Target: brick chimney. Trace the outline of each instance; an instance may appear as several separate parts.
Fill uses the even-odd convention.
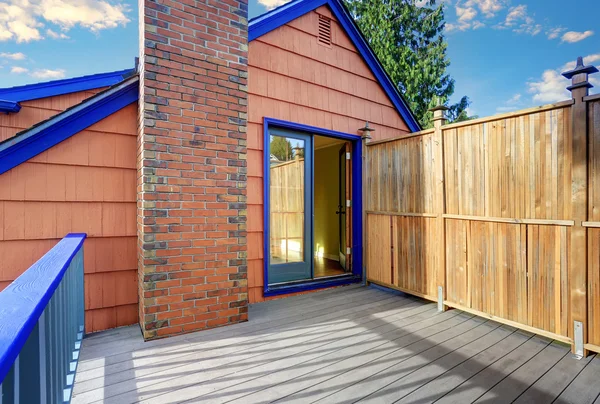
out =
[[[140,0],[140,84],[138,154],[137,213],[139,305],[139,320],[145,340],[247,321],[246,211],[246,181],[247,57],[247,0]]]

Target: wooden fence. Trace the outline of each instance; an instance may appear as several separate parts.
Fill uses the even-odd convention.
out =
[[[367,246],[366,261],[368,281],[397,289],[572,344],[580,355],[584,349],[600,351],[600,96],[587,96],[587,86],[573,88],[573,100],[517,112],[455,124],[444,125],[443,108],[435,108],[435,128],[399,138],[368,143],[366,155],[366,226]],[[580,74],[575,76],[574,82],[582,82]]]
[[[283,262],[303,260],[304,244],[304,193],[305,189],[304,168],[304,158],[275,164],[270,167],[270,215],[269,219],[270,227],[270,248],[271,256]]]

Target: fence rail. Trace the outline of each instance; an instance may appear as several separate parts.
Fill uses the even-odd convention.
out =
[[[0,403],[61,403],[70,401],[81,341],[84,330],[84,297],[83,244],[86,234],[69,234],[38,261],[0,293]]]
[[[572,100],[503,115],[446,125],[442,106],[434,109],[434,129],[391,140],[368,143],[366,155],[367,179],[367,280],[391,287],[502,322],[573,344],[574,353],[584,355],[586,349],[600,351],[600,98],[587,96],[587,73],[593,72],[593,68],[580,66],[573,77]]]

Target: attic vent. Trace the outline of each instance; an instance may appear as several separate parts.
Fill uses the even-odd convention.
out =
[[[331,20],[325,16],[319,15],[319,26],[318,43],[323,44],[321,45],[331,46]]]

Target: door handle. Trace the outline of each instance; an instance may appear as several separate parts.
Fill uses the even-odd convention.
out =
[[[337,215],[344,214],[345,216],[345,212],[346,211],[342,210],[343,209],[342,205],[338,205],[338,210],[336,212]]]

